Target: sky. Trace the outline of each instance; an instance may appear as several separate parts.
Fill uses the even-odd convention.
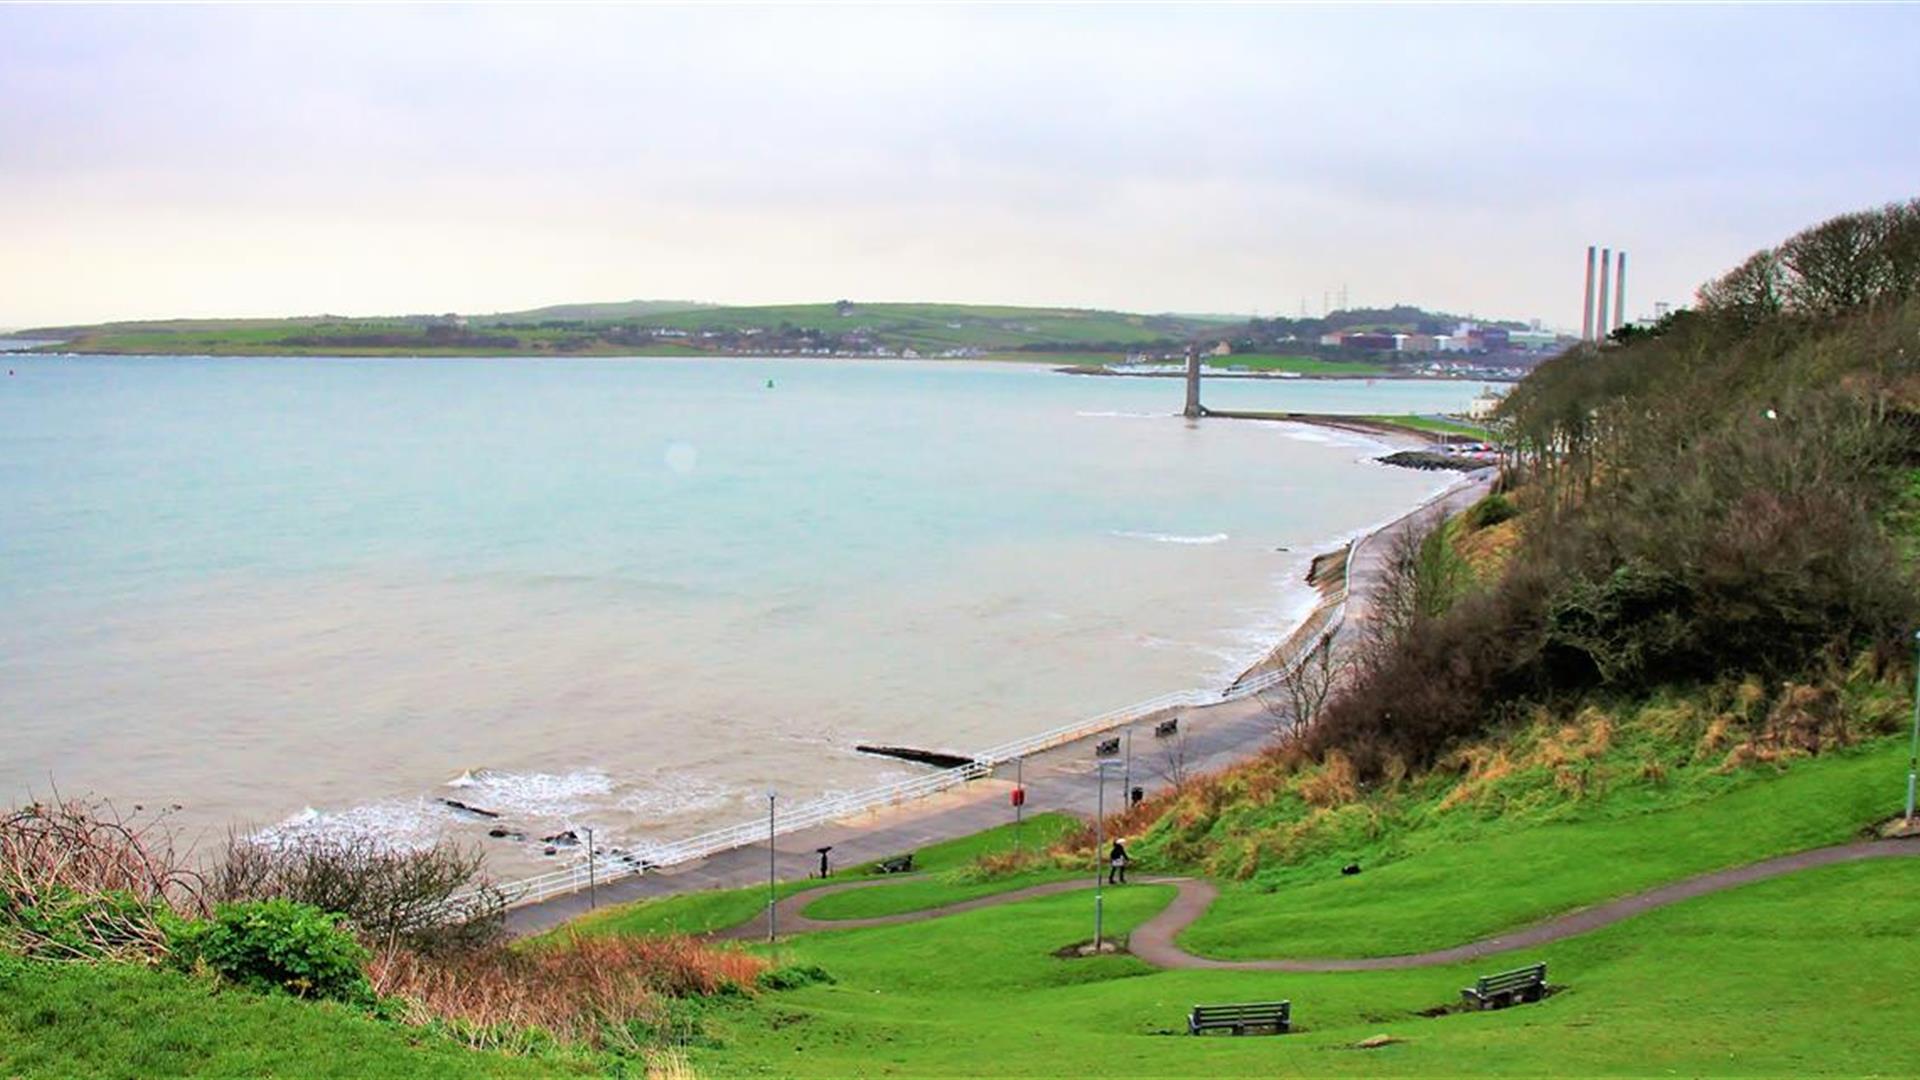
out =
[[[1012,5],[834,6],[23,6],[0,7],[0,328],[135,318],[502,311],[560,302],[646,298],[741,303],[926,300],[1297,316],[1346,291],[1353,306],[1400,303],[1577,328],[1587,244],[1629,251],[1629,316],[1688,300],[1701,281],[1824,216],[1919,195],[1920,7],[1416,7]]]

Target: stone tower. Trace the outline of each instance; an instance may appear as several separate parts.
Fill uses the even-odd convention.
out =
[[[1198,418],[1204,415],[1200,400],[1200,356],[1195,346],[1189,345],[1186,351],[1186,396],[1184,416],[1188,418]]]

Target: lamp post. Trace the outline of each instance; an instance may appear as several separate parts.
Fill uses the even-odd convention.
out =
[[[1023,854],[1022,843],[1022,834],[1024,799],[1023,769],[1024,755],[1016,758],[1016,784],[1014,797],[1016,854],[1017,858]]]
[[[1905,818],[1907,826],[1910,830],[1914,822],[1916,807],[1916,776],[1920,774],[1920,664],[1916,665],[1916,693],[1914,707],[1914,723],[1906,791]],[[1920,632],[1915,633],[1917,655],[1920,655]]]
[[[1095,774],[1097,778],[1095,868],[1094,955],[1102,952],[1103,928],[1103,882],[1101,870],[1104,845],[1104,783],[1110,761],[1103,760],[1096,763]]]
[[[770,945],[775,942],[777,926],[777,918],[775,826],[775,813],[776,793],[770,788],[767,793],[768,802],[769,844],[768,941]]]
[[[596,872],[596,852],[593,827],[587,826],[583,828],[587,838],[588,859],[589,895],[590,909],[597,907]]]

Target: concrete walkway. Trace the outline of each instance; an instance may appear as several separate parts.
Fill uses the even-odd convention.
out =
[[[1009,795],[1016,783],[1017,767],[1009,762],[988,777],[947,792],[884,810],[781,836],[775,841],[774,870],[780,880],[806,879],[817,869],[819,847],[831,845],[834,865],[847,866],[914,851],[930,844],[962,837],[1014,821]],[[1193,775],[1219,770],[1252,756],[1273,743],[1278,724],[1266,705],[1256,697],[1178,712],[1182,734],[1174,741],[1153,738],[1153,717],[1131,725],[1131,768],[1115,769],[1106,786],[1105,805],[1110,814],[1121,809],[1128,782],[1152,792],[1168,786],[1174,773]],[[539,933],[587,912],[591,907],[700,890],[762,884],[769,878],[769,852],[763,843],[714,855],[697,862],[632,876],[599,887],[593,897],[581,891],[510,910],[507,927],[514,934]],[[1018,770],[1027,791],[1026,813],[1061,811],[1091,821],[1100,802],[1093,747],[1101,738],[1127,734],[1122,727],[1027,757]],[[1349,573],[1353,602],[1339,640],[1352,640],[1364,618],[1365,598],[1382,575],[1393,536],[1438,511],[1456,513],[1484,496],[1493,483],[1490,470],[1373,533]]]
[[[1673,903],[1812,868],[1878,858],[1920,856],[1920,838],[1863,842],[1810,850],[1696,876],[1479,941],[1421,953],[1369,958],[1222,960],[1192,955],[1176,945],[1176,936],[1204,914],[1218,894],[1211,882],[1188,878],[1140,878],[1133,884],[1172,884],[1179,890],[1174,900],[1158,914],[1127,935],[1128,952],[1154,966],[1174,970],[1235,970],[1315,973],[1392,970],[1452,964],[1578,936]],[[1089,880],[1053,882],[930,909],[860,919],[826,920],[807,918],[802,912],[815,901],[833,893],[898,883],[885,879],[829,886],[784,898],[775,908],[781,935],[913,923],[1092,887]],[[713,935],[721,939],[749,940],[766,938],[765,914]]]

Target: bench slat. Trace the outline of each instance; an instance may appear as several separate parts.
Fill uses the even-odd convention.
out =
[[[1235,1035],[1242,1035],[1250,1028],[1270,1029],[1277,1034],[1290,1032],[1290,1001],[1243,1003],[1220,1005],[1193,1005],[1188,1018],[1190,1034],[1197,1035],[1205,1031],[1229,1031]]]

